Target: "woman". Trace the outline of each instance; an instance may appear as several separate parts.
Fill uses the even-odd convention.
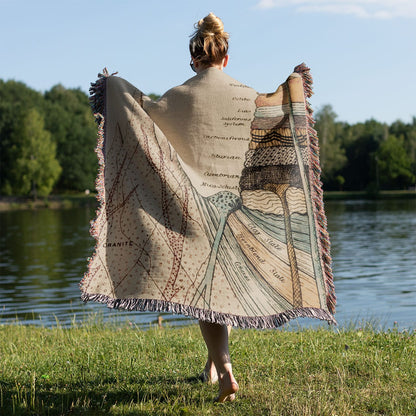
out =
[[[218,133],[218,127],[224,114],[233,102],[236,93],[228,84],[239,85],[238,89],[244,89],[244,95],[239,91],[239,98],[256,97],[254,90],[240,86],[239,82],[222,73],[228,62],[228,35],[220,18],[211,13],[196,24],[196,30],[190,40],[191,68],[198,75],[180,87],[167,92],[158,102],[144,101],[144,109],[163,131],[182,158],[184,166],[198,166],[200,171],[205,173],[209,169],[210,174],[214,175],[227,169],[227,155],[239,154],[242,161],[246,149],[237,150],[234,145],[227,151],[221,154],[223,163],[219,165],[217,159],[213,170],[213,159],[209,153],[210,141],[200,141],[204,135]],[[207,381],[219,383],[218,402],[233,400],[238,389],[238,385],[233,375],[228,346],[229,326],[199,320],[199,324],[208,350],[208,360],[201,378]],[[193,181],[199,192],[208,195],[212,193],[212,189],[208,186],[210,177],[204,176],[200,182]],[[238,163],[233,179],[229,173],[227,184],[235,190],[242,167]],[[181,140],[184,135],[196,143],[197,152],[189,153]],[[248,136],[247,123],[239,128],[228,127],[236,137],[243,135]],[[252,118],[253,108],[245,110],[245,118]],[[176,104],[179,100],[184,108],[178,109]],[[196,109],[196,103],[202,100]]]
[[[238,387],[232,371],[228,345],[229,327],[234,326],[245,328],[276,328],[295,317],[313,317],[335,323],[333,316],[335,301],[321,185],[319,178],[318,141],[312,126],[311,110],[304,101],[311,93],[308,69],[302,64],[274,94],[259,94],[224,73],[223,69],[228,63],[228,36],[220,19],[211,13],[199,22],[190,42],[191,65],[197,74],[181,85],[171,89],[155,102],[125,80],[105,73],[91,88],[93,108],[100,124],[97,152],[100,164],[97,188],[101,205],[91,231],[97,242],[88,270],[81,284],[82,300],[104,302],[110,307],[131,310],[172,312],[191,316],[199,320],[201,331],[208,350],[208,360],[202,375],[208,382],[219,382],[218,402],[234,400]]]

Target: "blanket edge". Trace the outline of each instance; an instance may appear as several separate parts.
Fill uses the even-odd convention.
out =
[[[326,292],[326,303],[329,311],[333,314],[335,313],[336,298],[332,268],[332,261],[330,253],[330,243],[329,234],[327,228],[327,220],[324,207],[322,183],[320,179],[321,175],[321,171],[319,157],[319,141],[317,132],[314,128],[315,121],[313,117],[313,111],[308,99],[313,95],[312,86],[313,82],[309,67],[302,63],[294,68],[294,72],[298,73],[302,78],[303,82],[308,123],[308,133],[310,140],[310,152],[312,172],[311,196],[314,203],[313,209],[315,216],[319,242],[321,247],[321,251],[320,255],[325,278]]]
[[[313,318],[328,321],[328,324],[338,325],[335,318],[329,313],[322,309],[318,308],[305,307],[293,309],[276,314],[267,316],[246,316],[227,314],[162,300],[154,299],[138,299],[134,298],[124,299],[115,299],[105,295],[82,292],[81,299],[85,302],[92,301],[104,304],[111,309],[121,309],[129,311],[154,312],[164,312],[183,315],[208,322],[247,329],[272,329],[277,328],[296,318]]]

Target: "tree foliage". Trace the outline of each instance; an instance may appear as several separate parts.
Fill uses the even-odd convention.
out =
[[[94,152],[96,141],[96,127],[91,112],[87,95],[79,89],[67,89],[60,85],[55,86],[43,94],[35,91],[20,82],[10,81],[6,82],[0,81],[0,193],[4,194],[23,195],[29,194],[34,190],[22,185],[24,174],[18,170],[26,165],[19,158],[19,166],[16,162],[19,154],[24,154],[23,145],[27,145],[24,136],[26,119],[35,117],[32,111],[34,108],[44,124],[43,128],[48,134],[40,135],[55,153],[60,169],[52,171],[59,171],[61,175],[52,174],[50,184],[57,190],[63,191],[70,190],[82,191],[86,189],[93,189],[97,169],[96,156]],[[50,192],[52,188],[48,186],[40,191],[41,193]]]
[[[347,159],[345,154],[345,150],[342,146],[342,140],[344,129],[344,124],[336,122],[337,116],[330,105],[325,105],[317,115],[315,129],[319,132],[320,148],[320,161],[323,174],[323,180],[328,181],[332,181],[336,180],[337,174],[347,163]]]
[[[387,139],[381,143],[376,153],[377,168],[378,170],[377,175],[380,182],[391,188],[398,186],[402,188],[407,184],[415,181],[415,176],[412,172],[412,160],[404,145],[404,140],[402,136],[399,138],[393,135],[389,135]]]
[[[94,150],[96,143],[96,126],[93,119],[89,105],[88,97],[82,91],[74,89],[66,89],[61,85],[56,85],[49,91],[45,93],[45,103],[47,111],[45,119],[46,123],[46,128],[53,134],[57,147],[57,157],[62,168],[63,172],[56,187],[62,190],[68,189],[81,191],[93,188],[97,170],[96,165],[96,157]]]
[[[17,145],[17,137],[15,133],[20,127],[20,123],[26,113],[32,108],[38,109],[39,113],[43,113],[43,98],[42,94],[31,89],[21,82],[11,81],[5,82],[0,79],[0,193],[9,195],[18,193],[17,189],[13,189],[16,182],[16,172],[14,168],[15,162],[15,149]]]
[[[326,105],[315,114],[316,122],[315,128],[318,132],[323,183],[326,190],[334,190],[338,189],[353,190],[404,189],[414,184],[416,173],[416,117],[409,125],[398,120],[390,126],[372,119],[364,122],[351,125],[336,120],[337,116],[330,105]]]
[[[44,119],[36,109],[30,109],[19,121],[17,127],[12,134],[12,144],[11,153],[14,157],[11,177],[13,178],[12,187],[19,194],[27,194],[31,193],[35,198],[38,196],[47,196],[51,191],[62,170],[56,158],[56,144],[52,141],[50,132],[44,129]]]

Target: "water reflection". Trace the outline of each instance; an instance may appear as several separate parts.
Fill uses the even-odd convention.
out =
[[[388,201],[356,201],[330,202],[326,204],[328,215],[328,226],[332,241],[333,264],[338,298],[338,319],[354,321],[361,319],[379,320],[385,326],[392,327],[395,320],[402,327],[416,327],[416,215],[416,200],[390,200]]]
[[[142,314],[108,310],[105,306],[91,303],[84,305],[80,300],[79,282],[85,272],[88,258],[93,252],[94,240],[89,235],[89,223],[95,214],[95,207],[82,207],[73,209],[4,212],[0,213],[0,273],[1,277],[0,294],[0,323],[12,322],[18,319],[28,323],[54,325],[58,320],[63,326],[68,325],[74,320],[86,320],[91,313],[101,312],[106,319],[134,320],[143,325],[156,322],[157,314],[152,313]],[[176,325],[190,321],[184,318],[168,315],[165,319]]]
[[[40,323],[54,326],[56,318],[62,325],[68,325],[74,319],[81,320],[92,312],[101,311],[106,318],[118,317],[123,320],[133,320],[144,326],[156,321],[158,314],[109,311],[102,305],[90,303],[85,305],[80,302],[78,285],[86,268],[87,258],[91,255],[94,242],[88,232],[90,219],[94,217],[94,206],[72,209],[4,212],[0,213],[0,273],[1,277],[0,294],[0,323],[11,322],[17,318],[28,323]],[[332,242],[333,263],[338,300],[337,319],[340,324],[363,319],[379,320],[385,327],[392,327],[395,320],[399,322],[399,326],[416,328],[416,200],[389,200],[385,201],[330,201],[326,203],[329,230]],[[166,314],[165,319],[175,326],[189,322],[186,318]],[[313,321],[301,320],[308,324]]]

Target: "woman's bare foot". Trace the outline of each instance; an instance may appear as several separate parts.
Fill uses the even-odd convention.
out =
[[[219,381],[218,380],[218,376],[217,371],[213,362],[209,357],[203,371],[200,375],[200,379],[204,382],[206,382],[210,384],[214,384]]]
[[[229,401],[233,401],[235,398],[235,393],[238,391],[239,387],[232,373],[226,373],[219,378],[219,394],[215,401],[221,403]]]
[[[202,335],[206,344],[208,351],[208,361],[206,367],[212,383],[215,378],[213,369],[212,362],[215,364],[216,372],[218,376],[219,386],[219,394],[215,401],[221,403],[234,400],[239,387],[233,375],[228,344],[228,339],[230,328],[223,324],[212,323],[199,320],[199,323]]]

